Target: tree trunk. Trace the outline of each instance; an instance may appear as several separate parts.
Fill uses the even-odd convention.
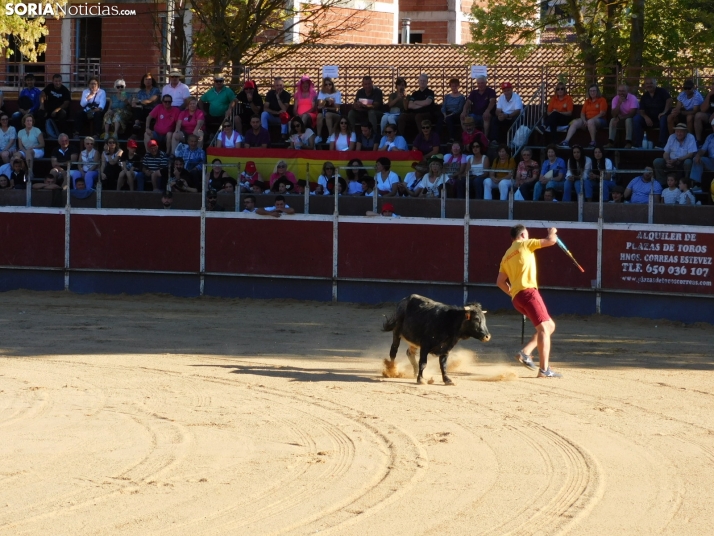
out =
[[[626,79],[629,86],[635,88],[640,88],[640,77],[643,58],[644,36],[645,4],[645,0],[632,0],[631,14],[630,19],[631,23],[629,49],[629,55],[627,64]]]
[[[619,7],[615,0],[611,0],[607,2],[606,33],[606,41],[603,50],[603,55],[602,60],[604,80],[602,87],[603,94],[610,95],[615,95],[618,82],[618,76],[621,63],[618,57],[619,42],[618,17]]]

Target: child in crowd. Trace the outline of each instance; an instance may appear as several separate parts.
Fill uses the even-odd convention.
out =
[[[555,189],[553,188],[547,188],[544,193],[544,199],[542,199],[546,202],[557,202],[557,200],[555,197]]]
[[[661,196],[662,202],[666,204],[675,204],[678,202],[681,192],[677,185],[677,178],[676,173],[668,173],[666,178],[667,182],[667,188],[663,189]]]
[[[690,190],[690,180],[682,177],[679,181],[679,186],[680,194],[678,200],[678,204],[683,205],[696,205],[696,199],[693,194]]]
[[[611,203],[628,203],[624,198],[624,188],[618,185],[612,188],[611,193],[612,198]]]

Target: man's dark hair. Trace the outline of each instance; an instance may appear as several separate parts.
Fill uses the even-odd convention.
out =
[[[243,199],[244,201],[249,199],[253,201],[253,203],[256,203],[256,197],[253,195],[247,195],[243,197]]]
[[[375,161],[381,164],[384,168],[386,170],[390,170],[391,166],[391,161],[389,158],[385,157],[380,157]]]
[[[275,202],[280,201],[285,201],[285,199],[283,195],[277,195],[274,200]]]
[[[510,229],[510,232],[511,238],[515,240],[522,232],[526,230],[525,226],[521,224],[514,226]]]
[[[178,162],[179,160],[181,163],[185,163],[185,159],[184,161],[183,157],[178,156],[174,158],[174,163]]]
[[[55,74],[52,76],[52,80],[57,79],[57,78],[62,79],[62,75],[58,73],[59,74]]]
[[[373,128],[372,124],[368,122],[369,123],[360,124],[359,127],[362,128],[367,128],[371,130],[373,129]]]
[[[34,80],[35,79],[35,75],[33,73],[29,73],[24,76],[24,80],[28,80],[30,79]]]
[[[252,120],[254,118],[258,119],[260,122],[261,118],[261,117],[257,115],[252,115],[250,119]]]

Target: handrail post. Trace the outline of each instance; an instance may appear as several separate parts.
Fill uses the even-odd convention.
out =
[[[199,284],[199,295],[204,296],[205,281],[205,277],[206,227],[206,204],[207,182],[206,165],[203,165],[201,169],[201,184],[202,186],[200,194],[202,200],[200,214],[200,247],[199,270],[200,283]],[[238,184],[237,191],[240,187]]]
[[[304,214],[309,214],[310,194],[310,176],[309,172],[310,166],[309,161],[307,164],[305,181],[304,194]],[[337,169],[335,174],[339,175],[338,174]]]
[[[600,183],[598,216],[597,235],[596,284],[596,314],[601,314],[601,300],[602,278],[602,247],[603,239],[604,217],[604,198],[603,194],[604,176],[603,178],[604,173],[600,172]]]
[[[654,181],[657,180],[654,175],[650,182],[650,191],[648,203],[648,223],[651,224],[653,223],[654,203]]]
[[[582,173],[581,173],[579,181],[580,183],[580,190],[578,193],[578,221],[583,223],[584,200],[584,179]]]

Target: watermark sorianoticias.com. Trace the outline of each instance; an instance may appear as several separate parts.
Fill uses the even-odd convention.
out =
[[[54,3],[49,2],[41,3],[17,3],[7,2],[5,5],[5,14],[9,16],[15,15],[32,17],[43,16],[55,17],[60,16],[129,16],[137,15],[135,10],[124,10],[114,5],[90,4],[86,3],[82,4]]]

